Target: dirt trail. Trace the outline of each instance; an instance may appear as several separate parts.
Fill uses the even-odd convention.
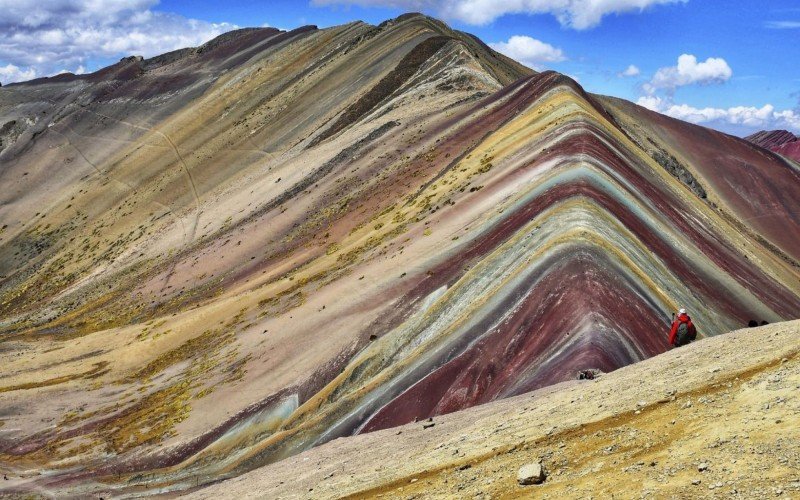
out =
[[[300,455],[194,493],[198,497],[340,498],[520,498],[597,498],[776,497],[800,498],[800,320],[741,331],[702,341],[611,373],[591,382],[572,383],[402,427],[338,440]],[[518,486],[517,471],[523,464],[541,461],[548,477],[542,486]]]

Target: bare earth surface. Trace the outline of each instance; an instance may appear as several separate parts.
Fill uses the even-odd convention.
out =
[[[507,498],[523,496],[547,498],[630,498],[634,497],[671,498],[703,497],[714,498],[800,498],[800,320],[736,332],[704,340],[607,374],[594,381],[568,383],[422,422],[353,437],[339,439],[286,460],[191,494],[199,498],[326,498],[349,497],[422,498]],[[523,464],[541,461],[548,478],[542,485],[518,486],[517,471]]]

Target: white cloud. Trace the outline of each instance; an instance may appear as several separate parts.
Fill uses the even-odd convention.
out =
[[[731,78],[733,74],[732,70],[724,59],[710,57],[704,62],[699,62],[694,55],[682,54],[679,58],[676,66],[660,68],[655,74],[650,82],[644,86],[644,90],[651,94],[655,91],[661,89],[672,92],[679,87],[693,84],[706,85],[723,83]]]
[[[532,68],[539,68],[541,63],[551,62],[560,62],[566,59],[562,50],[551,45],[530,37],[521,35],[516,35],[511,37],[505,42],[490,43],[489,46],[495,50]]]
[[[800,21],[772,21],[764,23],[766,27],[772,29],[796,29],[800,28]]]
[[[675,90],[679,87],[695,84],[704,85],[723,83],[731,78],[734,72],[723,58],[709,58],[700,63],[694,55],[683,54],[679,58],[676,66],[659,69],[650,81],[642,86],[644,93],[636,103],[647,108],[678,119],[738,134],[766,129],[787,129],[800,132],[800,109],[776,110],[772,104],[766,104],[760,107],[752,106],[737,106],[725,108],[713,107],[696,107],[686,104],[674,103]]]
[[[671,100],[655,96],[642,96],[636,103],[647,108],[675,118],[697,124],[702,124],[711,126],[730,125],[740,126],[752,129],[779,129],[783,128],[795,131],[800,131],[800,112],[793,110],[776,110],[773,105],[767,104],[759,108],[750,106],[739,106],[727,108],[716,108],[712,107],[698,108],[685,104],[675,104]]]
[[[446,18],[459,20],[474,25],[485,25],[507,14],[550,14],[556,17],[562,26],[580,30],[597,26],[605,15],[632,12],[640,12],[654,5],[684,3],[689,0],[506,0],[502,1],[494,0],[312,0],[313,4],[319,5],[338,4],[353,4],[365,6],[376,6],[400,8],[407,10],[418,10],[431,11]]]
[[[76,73],[92,60],[116,58],[134,54],[149,57],[180,48],[199,45],[220,34],[237,26],[225,23],[216,24],[187,18],[174,14],[150,10],[159,0],[0,0],[0,64],[30,68],[26,71],[0,73],[3,83],[30,79],[31,69],[36,76],[54,75],[64,68],[73,68]]]
[[[105,17],[112,18],[128,11],[138,11],[145,10],[157,4],[158,0],[36,0],[0,0],[0,26],[24,26],[30,28],[40,28],[54,25],[62,20],[79,18],[94,19]]]
[[[664,100],[662,98],[655,96],[642,96],[637,100],[637,104],[644,107],[654,111],[663,112],[664,107],[663,104]]]
[[[623,77],[634,77],[640,75],[641,71],[640,70],[636,65],[631,64],[622,72],[618,74],[618,76]]]
[[[8,64],[5,66],[0,66],[0,82],[10,82],[34,79],[37,76],[36,71],[32,68],[24,69],[12,64]]]

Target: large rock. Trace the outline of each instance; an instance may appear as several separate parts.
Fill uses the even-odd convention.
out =
[[[527,464],[521,467],[518,472],[518,483],[521,485],[527,485],[540,484],[545,481],[546,476],[541,463],[535,463]]]

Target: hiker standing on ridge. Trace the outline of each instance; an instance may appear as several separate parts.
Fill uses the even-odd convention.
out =
[[[671,328],[669,339],[670,346],[679,347],[688,344],[696,339],[696,329],[685,309],[681,308],[678,313],[677,317],[673,321]]]

